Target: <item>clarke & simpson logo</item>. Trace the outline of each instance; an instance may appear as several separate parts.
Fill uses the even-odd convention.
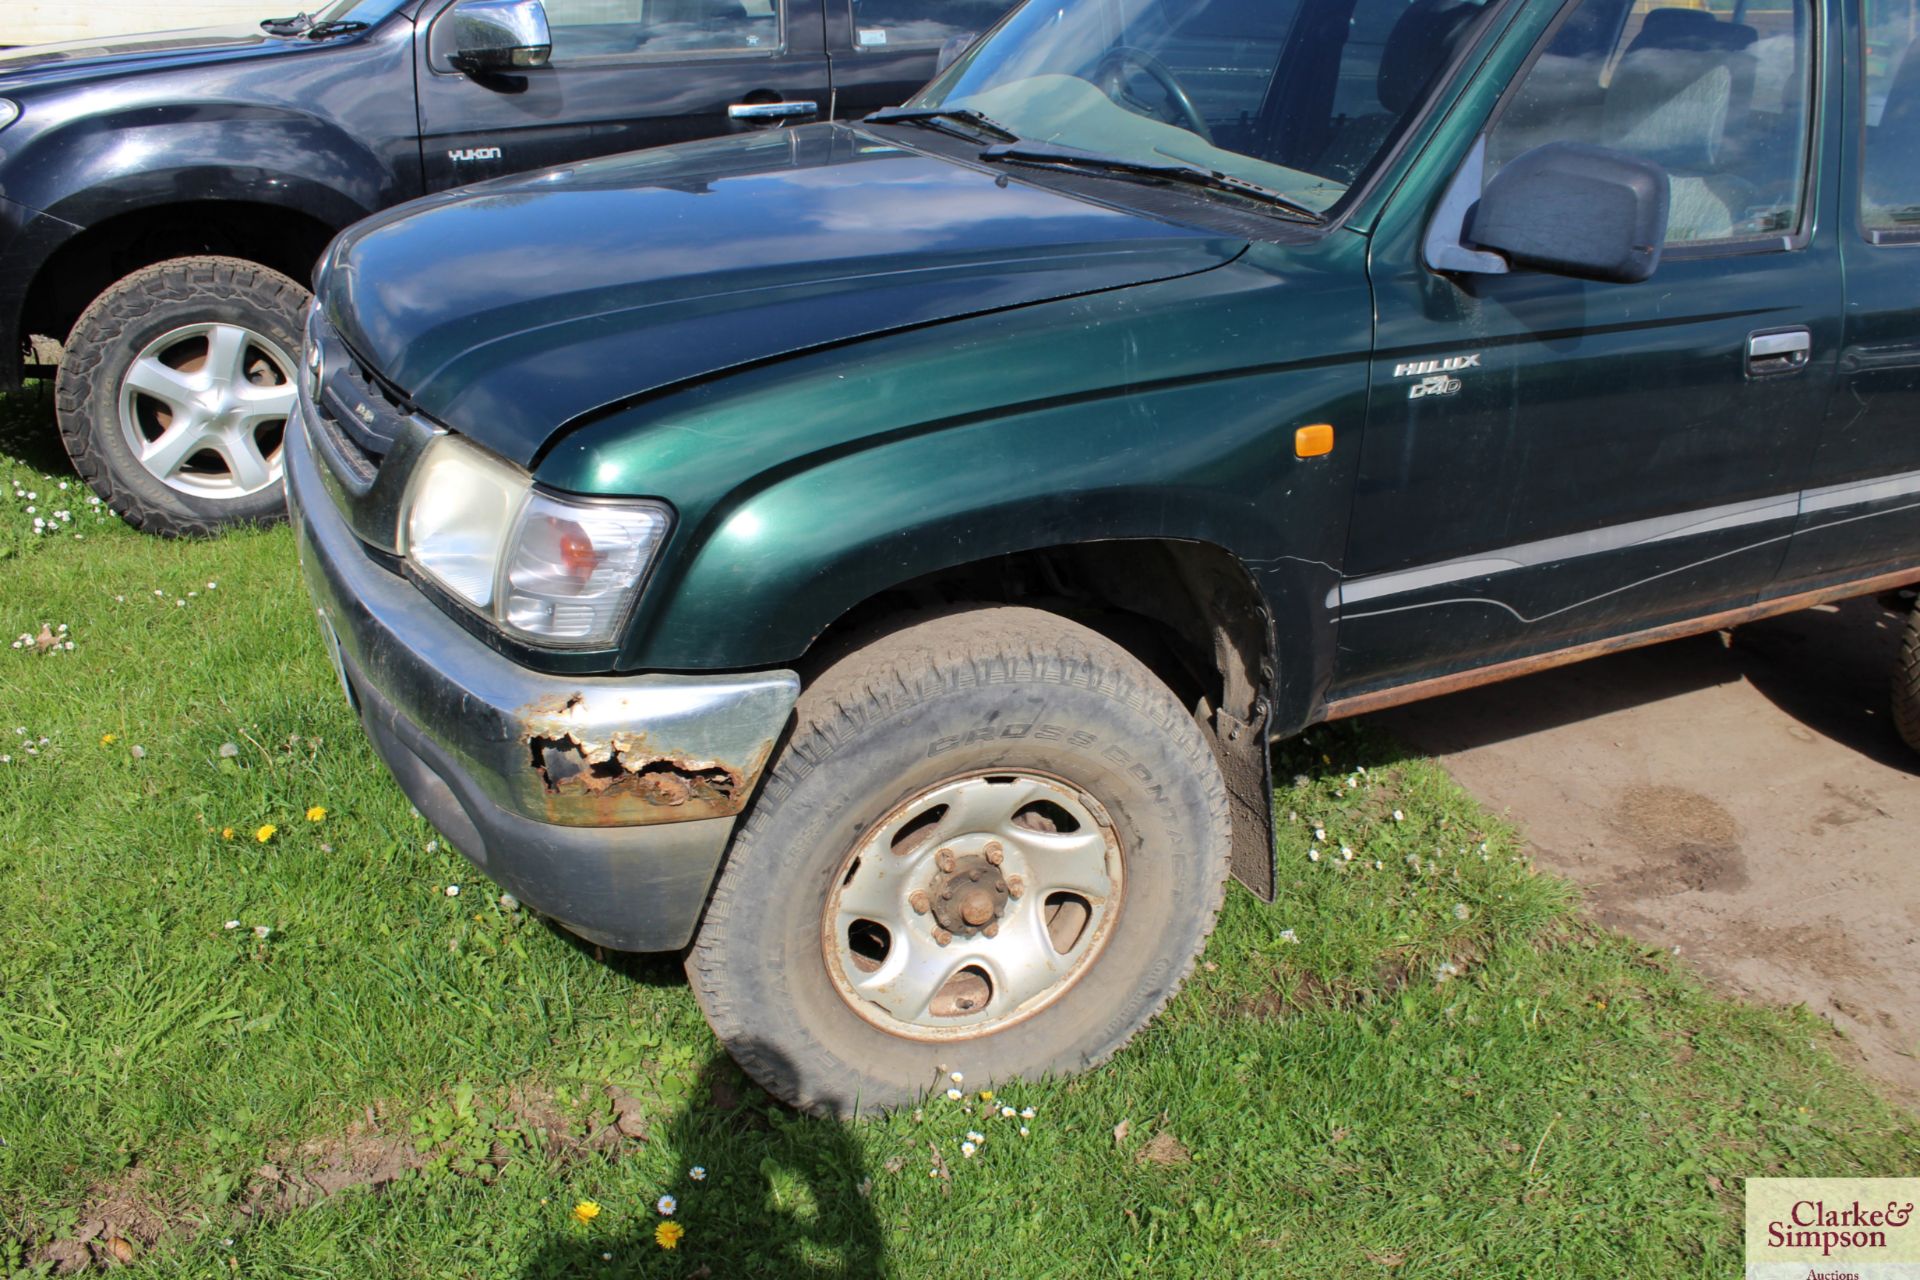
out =
[[[1746,1280],[1920,1280],[1920,1223],[1914,1212],[1920,1197],[1920,1179],[1840,1179],[1749,1178],[1746,1182]]]

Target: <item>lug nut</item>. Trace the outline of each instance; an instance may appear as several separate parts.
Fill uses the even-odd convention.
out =
[[[931,904],[928,894],[920,889],[911,893],[909,899],[910,906],[916,913],[925,914],[930,910]]]
[[[969,881],[977,881],[980,879],[981,873],[977,868],[969,872]]]
[[[991,938],[996,937],[999,931],[999,923],[996,921],[988,924],[983,928],[982,932],[986,937]]]
[[[1019,898],[1024,892],[1025,887],[1023,879],[1018,876],[1007,877],[1006,887],[1010,897]]]
[[[950,944],[952,940],[952,935],[946,928],[935,928],[932,935],[937,944],[944,947]]]
[[[941,848],[936,853],[936,864],[941,871],[949,873],[954,871],[956,864],[955,854],[951,848]]]
[[[984,855],[989,864],[996,866],[1001,865],[1004,857],[1003,848],[999,841],[989,841],[984,848]]]

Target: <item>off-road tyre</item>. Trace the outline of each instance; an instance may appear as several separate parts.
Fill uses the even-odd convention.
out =
[[[1920,751],[1920,602],[1916,602],[1905,629],[1897,656],[1893,684],[1893,715],[1895,726],[1905,742],[1916,751]]]
[[[1169,1002],[1195,964],[1223,901],[1231,842],[1227,789],[1202,733],[1175,695],[1131,654],[1089,628],[1035,609],[984,606],[917,623],[843,656],[811,683],[798,702],[795,724],[733,844],[685,964],[692,988],[714,1031],[742,1068],[774,1096],[802,1110],[844,1116],[908,1104],[962,1075],[967,1089],[1086,1070],[1110,1059]],[[823,955],[823,914],[860,833],[940,780],[1000,770],[1030,771],[1063,779],[1102,805],[1125,852],[1124,891],[1102,948],[1064,991],[1021,1021],[964,1039],[913,1039],[872,1024],[837,987]]]
[[[254,494],[226,499],[203,498],[171,488],[141,464],[124,436],[119,419],[120,388],[127,369],[149,342],[177,327],[207,321],[238,325],[269,338],[298,361],[308,292],[286,275],[246,260],[217,256],[195,256],[169,260],[133,272],[104,291],[83,312],[69,335],[56,383],[56,417],[63,444],[81,478],[130,526],[160,536],[211,536],[236,525],[269,525],[285,519],[284,485],[278,484]]]

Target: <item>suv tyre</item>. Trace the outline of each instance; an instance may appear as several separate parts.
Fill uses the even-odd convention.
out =
[[[169,536],[214,534],[231,525],[274,523],[285,516],[280,449],[294,404],[306,291],[287,276],[244,260],[207,256],[169,260],[133,273],[106,290],[82,314],[70,335],[56,385],[57,417],[63,442],[80,475],[130,526]]]
[[[1180,700],[1136,658],[1096,632],[1040,610],[994,606],[912,624],[840,659],[809,686],[798,703],[796,725],[733,844],[686,965],[692,986],[714,1030],[743,1068],[779,1099],[806,1110],[843,1115],[906,1104],[961,1077],[970,1090],[1009,1078],[1081,1071],[1109,1059],[1169,1001],[1195,963],[1223,901],[1230,841],[1226,787],[1205,739]]]
[[[1906,743],[1916,751],[1920,751],[1920,601],[1916,601],[1903,635],[1897,657],[1893,688],[1893,711],[1896,728]]]

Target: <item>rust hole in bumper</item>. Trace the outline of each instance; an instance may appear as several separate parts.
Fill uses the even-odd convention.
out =
[[[572,736],[532,736],[527,739],[532,766],[549,800],[549,810],[577,821],[583,817],[607,825],[689,820],[737,814],[745,803],[747,786],[742,771],[723,762],[647,753],[632,746],[612,746],[591,752]]]

